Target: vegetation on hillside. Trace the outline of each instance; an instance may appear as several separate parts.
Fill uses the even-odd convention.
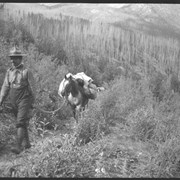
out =
[[[88,108],[84,112],[79,124],[63,134],[64,129],[63,124],[67,127],[69,121],[74,122],[69,106],[65,105],[55,117],[34,110],[30,125],[30,136],[33,146],[29,152],[25,152],[16,157],[9,155],[10,161],[7,156],[0,164],[0,176],[5,177],[126,177],[179,177],[179,160],[180,138],[179,109],[180,103],[178,74],[179,70],[178,60],[179,56],[179,42],[172,39],[164,39],[126,31],[103,24],[95,24],[84,20],[61,16],[63,20],[47,19],[40,15],[22,13],[22,18],[17,19],[16,15],[8,21],[0,20],[0,85],[2,85],[6,70],[9,66],[8,56],[9,50],[15,42],[28,54],[23,63],[32,70],[37,82],[38,95],[37,104],[47,110],[54,110],[62,104],[62,100],[58,98],[57,92],[59,84],[67,72],[77,73],[83,71],[93,78],[98,85],[103,85],[106,90],[99,93],[96,101],[90,101]],[[3,156],[3,147],[14,141],[15,133],[14,120],[7,106],[0,114],[0,152]],[[4,104],[9,105],[7,100]]]

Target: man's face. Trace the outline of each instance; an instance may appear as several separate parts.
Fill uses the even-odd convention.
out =
[[[11,62],[15,67],[19,65],[22,61],[22,57],[21,56],[17,57],[19,56],[15,57],[10,57],[11,61]]]

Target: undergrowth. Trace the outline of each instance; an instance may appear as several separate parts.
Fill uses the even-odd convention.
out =
[[[56,130],[61,132],[61,128],[55,128],[51,131],[47,129],[46,123],[54,121],[54,126],[59,127],[62,125],[62,114],[55,117],[47,116],[41,125],[37,127],[38,118],[37,114],[32,117],[30,124],[30,137],[34,147],[28,152],[22,153],[21,158],[17,159],[16,163],[7,167],[0,176],[5,177],[9,176],[20,177],[153,177],[157,178],[162,177],[179,177],[179,151],[180,147],[179,142],[179,132],[180,128],[179,117],[180,96],[176,93],[172,94],[168,89],[160,102],[155,100],[153,94],[147,85],[149,83],[141,81],[138,86],[132,81],[121,78],[113,81],[105,91],[99,93],[96,101],[90,101],[87,109],[83,112],[79,118],[79,122],[71,131],[71,133],[62,134],[60,133],[55,135]],[[10,130],[15,130],[9,126],[5,126],[5,121],[3,126],[1,126],[1,140],[8,141]],[[10,168],[14,168],[14,174],[9,175]],[[71,117],[72,123],[76,121]],[[117,131],[115,135],[115,127]]]

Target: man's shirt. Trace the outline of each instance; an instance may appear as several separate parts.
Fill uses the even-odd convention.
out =
[[[1,89],[0,96],[0,103],[4,101],[4,100],[8,94],[9,90],[12,88],[18,88],[16,89],[22,88],[26,86],[27,86],[32,95],[35,101],[36,94],[36,90],[35,81],[33,75],[31,71],[25,68],[23,64],[21,64],[18,68],[12,67],[7,70],[3,84]]]

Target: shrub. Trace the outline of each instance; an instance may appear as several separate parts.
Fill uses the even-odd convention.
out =
[[[1,143],[5,145],[10,144],[15,137],[14,137],[16,134],[15,121],[11,115],[4,114],[0,114],[0,120],[1,118],[0,125],[0,145]]]
[[[101,103],[102,112],[104,116],[104,117],[107,121],[118,120],[120,121],[124,119],[132,112],[144,105],[147,100],[149,101],[148,97],[149,95],[147,91],[147,93],[143,92],[143,87],[141,88],[137,88],[134,82],[123,78],[121,78],[114,81],[109,85],[109,89],[105,92],[103,93]]]
[[[154,135],[155,140],[159,141],[160,142],[164,142],[174,136],[177,137],[179,133],[179,119],[180,111],[179,113],[180,103],[180,97],[178,94],[174,94],[172,95],[167,97],[164,101],[160,103],[158,107],[156,107],[155,111],[156,125],[154,133],[155,131],[155,137]]]
[[[160,145],[159,144],[158,152],[152,157],[152,161],[148,168],[151,173],[151,177],[160,178],[175,177],[179,177],[179,163],[180,161],[179,156],[180,148],[179,139],[174,137],[171,138],[164,143]]]
[[[114,80],[117,76],[121,75],[121,71],[117,68],[117,64],[113,64],[112,61],[110,64],[110,62],[106,64],[106,69],[105,67],[104,72],[102,78],[105,82],[108,82]]]
[[[107,124],[102,114],[102,112],[100,106],[94,102],[90,102],[89,105],[88,109],[84,112],[83,113],[82,118],[79,119],[79,122],[77,127],[75,131],[76,141],[76,143],[81,145],[84,144],[88,143],[88,142],[96,140],[100,138],[105,134],[109,132],[109,129]]]
[[[134,140],[139,140],[144,141],[151,140],[153,138],[154,134],[154,129],[156,125],[155,119],[153,117],[153,112],[151,107],[142,107],[138,109],[133,113],[129,116],[128,121],[129,124],[131,129],[130,134],[131,132],[131,138],[132,136]]]
[[[151,77],[149,81],[149,85],[151,92],[152,90],[153,95],[157,101],[162,101],[163,98],[166,90],[164,86],[165,77],[160,73],[159,72],[157,73],[152,76]]]
[[[22,154],[21,160],[15,162],[13,166],[15,170],[15,177],[95,177],[95,170],[96,166],[95,161],[95,155],[101,151],[103,145],[100,143],[90,143],[82,147],[78,147],[74,145],[75,139],[74,135],[65,135],[60,137],[56,137],[52,140],[46,137],[43,141],[37,143],[35,148],[33,150],[33,155],[28,156],[27,154]],[[5,170],[1,177],[8,177]],[[9,169],[11,168],[9,165]]]

